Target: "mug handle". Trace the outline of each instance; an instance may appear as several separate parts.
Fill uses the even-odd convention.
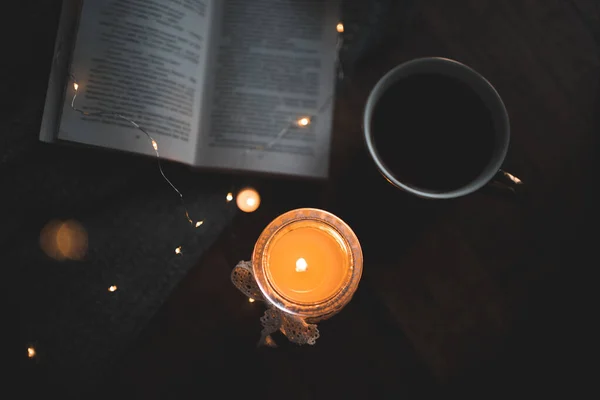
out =
[[[492,179],[485,187],[497,192],[501,192],[511,194],[517,194],[519,190],[519,187],[523,185],[523,181],[516,176],[502,169],[499,169],[495,176]]]

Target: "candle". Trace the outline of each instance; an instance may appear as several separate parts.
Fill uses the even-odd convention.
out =
[[[362,272],[362,251],[356,235],[343,221],[334,215],[322,210],[306,208],[290,211],[280,216],[270,223],[260,236],[254,249],[252,260],[252,266],[254,277],[266,300],[285,312],[297,315],[312,321],[327,318],[340,310],[348,303],[357,288]]]
[[[267,275],[276,290],[289,300],[301,303],[317,303],[326,300],[339,292],[351,271],[351,261],[343,241],[339,234],[326,224],[312,221],[300,221],[290,225],[287,229],[278,232],[273,238],[268,250]]]
[[[250,213],[255,211],[259,208],[260,204],[260,197],[258,193],[255,189],[249,188],[245,188],[239,192],[236,198],[236,203],[239,209],[244,212]]]

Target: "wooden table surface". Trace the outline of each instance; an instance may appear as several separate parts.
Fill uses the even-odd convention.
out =
[[[559,385],[584,382],[588,315],[592,266],[598,263],[594,253],[597,171],[598,101],[600,6],[594,1],[541,0],[421,0],[409,16],[389,14],[393,23],[386,38],[357,66],[337,98],[331,179],[324,184],[267,179],[247,180],[263,194],[263,204],[257,213],[241,215],[180,285],[144,333],[105,379],[105,389],[126,391],[149,398],[183,395],[200,395],[211,389],[266,398],[397,397],[412,391],[425,392],[438,388],[493,388],[495,393],[522,385],[550,390]],[[363,147],[359,117],[370,89],[387,70],[402,62],[421,56],[443,56],[461,61],[483,74],[500,92],[511,117],[511,145],[505,168],[525,181],[524,189],[514,197],[480,193],[449,201],[426,201],[395,190],[378,174]],[[261,304],[250,304],[229,282],[229,273],[238,260],[249,259],[254,242],[267,223],[284,211],[303,206],[323,207],[344,218],[360,237],[365,256],[364,277],[355,298],[345,310],[320,326],[321,336],[315,347],[297,347],[279,339],[279,349],[253,347],[260,334]]]

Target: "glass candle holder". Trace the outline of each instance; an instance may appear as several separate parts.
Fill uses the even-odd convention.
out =
[[[303,208],[290,211],[276,218],[263,231],[255,244],[251,263],[241,262],[232,273],[232,280],[237,287],[248,296],[256,300],[264,300],[270,309],[263,318],[263,327],[272,332],[278,324],[281,331],[293,341],[313,344],[318,334],[315,323],[327,319],[339,312],[351,299],[357,288],[362,275],[363,255],[358,238],[348,225],[338,217],[326,211],[312,208]],[[317,333],[313,340],[303,340],[301,331],[310,334]],[[289,336],[300,336],[299,341],[293,340]]]
[[[351,299],[358,286],[362,274],[363,258],[361,247],[357,237],[348,225],[335,215],[319,209],[305,208],[287,212],[274,220],[264,229],[255,246],[252,257],[253,274],[260,289],[266,300],[282,311],[302,317],[311,322],[323,320],[340,311]]]

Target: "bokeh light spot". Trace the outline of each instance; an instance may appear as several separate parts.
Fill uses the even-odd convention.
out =
[[[88,237],[87,232],[81,224],[74,220],[64,221],[52,220],[42,230],[40,236],[40,245],[45,254],[51,258],[59,261],[70,260],[82,260],[87,253],[88,247]]]
[[[245,188],[238,193],[236,197],[236,203],[239,209],[244,212],[249,213],[256,211],[259,207],[261,201],[259,193],[253,188]]]

